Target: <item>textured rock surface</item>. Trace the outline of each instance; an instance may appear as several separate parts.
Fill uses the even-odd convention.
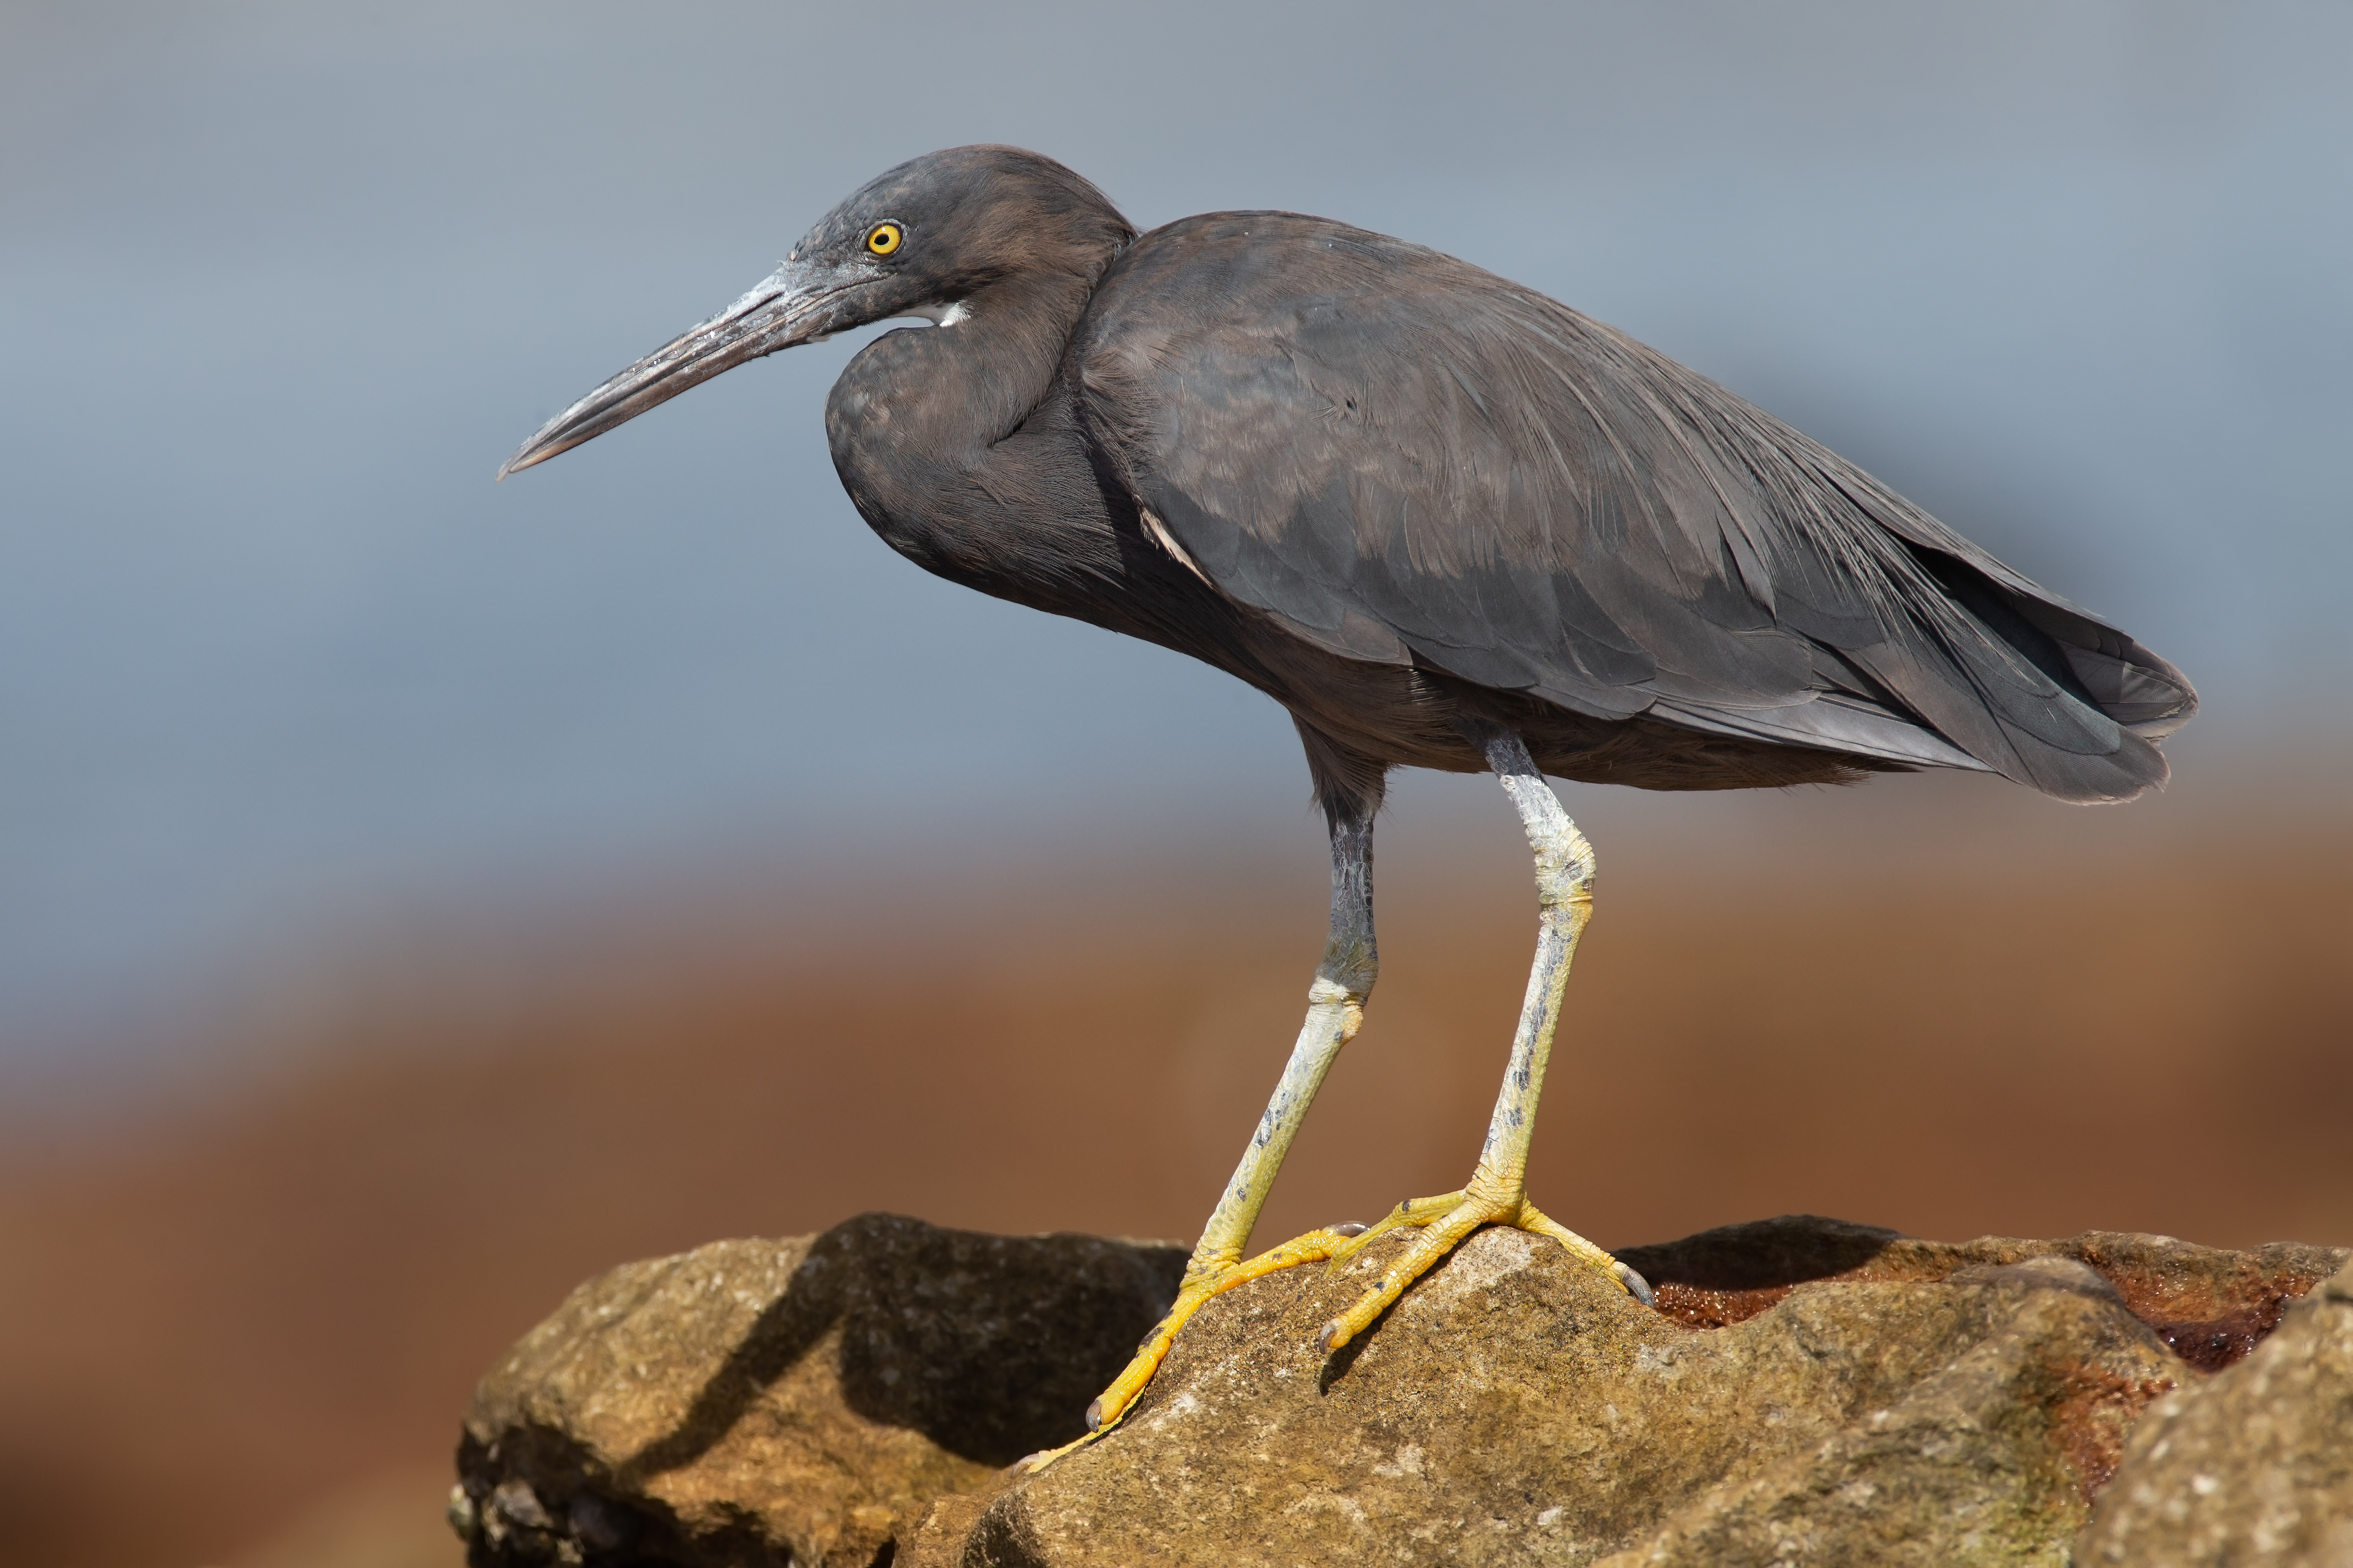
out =
[[[2154,1406],[2132,1436],[2123,1471],[2101,1499],[2094,1522],[2078,1548],[2078,1563],[2164,1567],[2244,1563],[2353,1564],[2353,1265],[2289,1309],[2278,1330],[2236,1367],[2169,1395]]]
[[[2073,1259],[2098,1272],[2176,1353],[2199,1371],[2217,1371],[2243,1356],[2278,1324],[2286,1303],[2308,1291],[2344,1260],[2344,1249],[2275,1243],[2248,1253],[2207,1247],[2160,1236],[2098,1231],[2052,1242],[1992,1237],[1958,1244],[1905,1238],[1884,1229],[1809,1216],[1788,1216],[1704,1232],[1675,1243],[1627,1249],[1621,1254],[1658,1288],[1661,1310],[1694,1327],[1716,1327],[1743,1321],[1777,1304],[1797,1283],[1821,1280],[1942,1281],[1965,1269],[1989,1270],[2051,1258]]]
[[[1083,1407],[1121,1366],[1174,1293],[1185,1250],[1066,1236],[1015,1239],[942,1230],[892,1215],[864,1215],[814,1238],[719,1242],[677,1257],[628,1265],[584,1284],[483,1379],[465,1423],[452,1514],[478,1563],[869,1564],[943,1495],[983,1483],[1024,1452],[1079,1436]]]
[[[454,1512],[477,1563],[872,1564],[911,1568],[1155,1563],[1694,1563],[2063,1562],[2143,1411],[2160,1395],[2242,1355],[2346,1254],[2303,1247],[2237,1254],[2133,1235],[1939,1245],[1829,1220],[1769,1220],[1624,1254],[1661,1287],[1656,1312],[1525,1233],[1484,1231],[1410,1291],[1371,1334],[1329,1359],[1314,1350],[1315,1331],[1406,1238],[1388,1238],[1338,1279],[1314,1268],[1267,1278],[1208,1305],[1122,1428],[1032,1478],[1006,1475],[1007,1460],[1075,1435],[1074,1417],[1149,1324],[1182,1268],[1181,1251],[1078,1237],[986,1238],[871,1215],[809,1241],[726,1243],[617,1270],[582,1288],[484,1381],[468,1421]]]
[[[1595,1563],[1624,1552],[1632,1563],[1780,1562],[1792,1547],[1832,1561],[2059,1562],[2087,1511],[2092,1480],[2074,1451],[2112,1452],[2138,1405],[2171,1386],[2179,1363],[2118,1301],[2074,1280],[2052,1289],[2013,1279],[1967,1285],[1851,1283],[1810,1285],[1747,1321],[1707,1334],[1682,1328],[1525,1233],[1488,1230],[1398,1304],[1360,1354],[1324,1365],[1314,1332],[1386,1258],[1367,1257],[1337,1279],[1304,1272],[1204,1310],[1126,1429],[997,1499],[953,1560],[987,1563]]]

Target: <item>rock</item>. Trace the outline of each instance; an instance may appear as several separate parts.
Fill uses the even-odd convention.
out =
[[[1117,1372],[1173,1297],[1186,1249],[1071,1236],[1011,1238],[942,1230],[892,1215],[864,1215],[816,1237],[719,1242],[674,1258],[626,1265],[583,1285],[482,1380],[465,1423],[451,1515],[476,1564],[670,1563],[767,1568],[876,1563],[940,1496],[984,1484],[1018,1456],[1080,1436],[1084,1406]]]
[[[1314,1267],[1268,1277],[1210,1302],[1183,1333],[1163,1372],[1118,1430],[1030,1478],[1005,1472],[1008,1459],[1077,1435],[1077,1416],[1173,1294],[1182,1250],[1074,1237],[992,1238],[871,1215],[809,1240],[726,1243],[617,1270],[582,1288],[484,1381],[467,1422],[454,1513],[475,1564],[871,1564],[921,1568],[1205,1563],[1691,1563],[2063,1562],[2145,1407],[2260,1341],[2290,1300],[2346,1263],[2343,1252],[2284,1247],[2238,1254],[2136,1235],[1937,1245],[1831,1220],[1771,1220],[1622,1253],[1660,1288],[1655,1312],[1532,1236],[1486,1230],[1410,1290],[1371,1333],[1325,1358],[1314,1333],[1409,1237],[1386,1237],[1337,1279]]]
[[[2231,1563],[2353,1564],[2353,1264],[2290,1308],[2278,1328],[2238,1366],[2161,1399],[2135,1429],[2120,1469],[2078,1548],[2077,1562],[2166,1567]]]
[[[1626,1249],[1620,1254],[1657,1287],[1661,1310],[1694,1327],[1723,1327],[1769,1309],[1799,1283],[1820,1279],[1921,1281],[1987,1276],[1983,1271],[2015,1267],[2052,1268],[2056,1259],[2081,1264],[2097,1275],[2184,1360],[2200,1371],[2217,1371],[2239,1360],[2278,1324],[2284,1306],[2335,1271],[2347,1255],[2344,1249],[2275,1243],[2252,1252],[2227,1251],[2144,1234],[2095,1232],[2052,1242],[1992,1237],[1957,1245],[1903,1237],[1889,1230],[1813,1216],[1785,1216],[1704,1232],[1674,1243]]]
[[[997,1499],[958,1554],[965,1564],[1403,1563],[1777,1563],[1796,1547],[1815,1561],[2059,1562],[2087,1512],[2093,1481],[2076,1453],[2113,1451],[2137,1406],[2171,1386],[2179,1363],[2122,1305],[2072,1290],[1881,1282],[1810,1285],[1735,1327],[1698,1333],[1634,1302],[1610,1282],[1525,1233],[1487,1230],[1401,1301],[1359,1354],[1323,1361],[1314,1333],[1409,1237],[1378,1249],[1335,1279],[1303,1271],[1205,1309],[1125,1428]]]

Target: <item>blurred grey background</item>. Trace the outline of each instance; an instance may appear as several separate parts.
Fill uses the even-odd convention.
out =
[[[1045,5],[0,0],[0,1542],[51,1568],[455,1568],[438,1513],[453,1420],[480,1368],[588,1272],[721,1236],[809,1231],[872,1206],[987,1230],[1187,1235],[1264,1099],[1323,931],[1323,843],[1290,724],[1270,702],[1206,667],[937,583],[872,539],[839,492],[820,437],[824,391],[859,342],[806,348],[732,374],[503,487],[491,473],[548,415],[756,281],[813,218],[885,166],[944,144],[1008,140],[1068,161],[1147,226],[1219,206],[1303,208],[1410,237],[1528,282],[1656,344],[1825,440],[2055,589],[2114,617],[2190,672],[2206,698],[2165,798],[2095,812],[1950,775],[1715,798],[1569,790],[1606,868],[1535,1191],[1609,1245],[1779,1212],[1836,1213],[1933,1236],[2145,1228],[2222,1242],[2353,1239],[2340,1146],[2353,1095],[2348,593],[2353,355],[2353,6],[2163,2]],[[1490,784],[1406,777],[1382,832],[1382,999],[1292,1157],[1262,1230],[1278,1236],[1457,1182],[1482,1124],[1527,960],[1525,851]]]
[[[976,597],[913,572],[867,534],[837,487],[820,437],[823,392],[858,342],[807,349],[729,377],[551,467],[494,489],[494,466],[557,407],[755,281],[814,216],[882,167],[934,147],[985,139],[1030,145],[1080,168],[1145,226],[1212,207],[1280,206],[1337,216],[1465,256],[1634,332],[1829,442],[2031,574],[2124,623],[2194,675],[2208,702],[2176,765],[2342,741],[2352,556],[2344,476],[2353,392],[2352,9],[2331,3],[1280,5],[408,3],[15,4],[0,12],[0,1087],[138,1076],[154,1013],[371,921],[484,903],[556,908],[683,867],[836,867],[1020,854],[1022,846],[1264,833],[1314,857],[1294,740],[1265,700],[1169,654]]]

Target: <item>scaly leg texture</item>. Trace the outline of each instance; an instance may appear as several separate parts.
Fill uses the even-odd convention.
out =
[[[1129,1365],[1088,1410],[1091,1435],[1115,1424],[1151,1380],[1185,1322],[1212,1296],[1281,1268],[1329,1258],[1360,1227],[1319,1229],[1246,1260],[1245,1247],[1288,1150],[1332,1062],[1361,1025],[1363,1009],[1378,970],[1371,906],[1371,825],[1377,796],[1357,807],[1327,805],[1333,854],[1332,921],[1329,941],[1311,991],[1309,1011],[1284,1072],[1255,1132],[1188,1262],[1176,1302],[1142,1344]],[[1067,1448],[1032,1457],[1028,1467],[1040,1469]]]
[[[1458,1193],[1405,1202],[1377,1225],[1331,1249],[1335,1269],[1377,1236],[1402,1226],[1422,1227],[1422,1237],[1385,1270],[1377,1285],[1324,1329],[1324,1348],[1335,1350],[1366,1330],[1408,1287],[1482,1225],[1505,1224],[1552,1237],[1581,1260],[1609,1274],[1647,1305],[1652,1295],[1639,1273],[1539,1212],[1525,1197],[1525,1176],[1534,1120],[1574,951],[1590,914],[1595,860],[1589,845],[1570,820],[1518,737],[1504,732],[1483,745],[1489,763],[1520,814],[1535,858],[1540,905],[1539,941],[1511,1058],[1479,1162],[1469,1184]]]

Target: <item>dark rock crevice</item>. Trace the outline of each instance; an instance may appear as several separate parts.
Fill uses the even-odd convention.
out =
[[[2125,1305],[2196,1371],[2211,1373],[2237,1363],[2277,1326],[2287,1303],[2306,1294],[2343,1262],[2343,1249],[2275,1243],[2252,1252],[2233,1252],[2135,1233],[2091,1232],[2052,1242],[1991,1237],[1959,1245],[1917,1240],[1884,1228],[1809,1215],[1794,1215],[1709,1230],[1673,1243],[1629,1248],[1619,1254],[1654,1285],[1661,1310],[1693,1328],[1723,1328],[1768,1310],[1799,1284],[1835,1280],[1935,1281],[1969,1269],[2016,1267],[2036,1258],[2071,1258],[2100,1275]]]

